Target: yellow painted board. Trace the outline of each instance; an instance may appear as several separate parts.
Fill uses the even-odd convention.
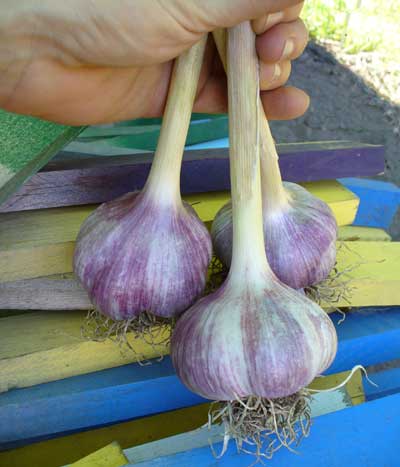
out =
[[[389,306],[400,305],[400,242],[364,241],[351,241],[349,242],[343,242],[341,247],[338,247],[337,260],[337,265],[339,272],[348,269],[352,270],[343,278],[349,281],[348,285],[352,290],[350,304],[343,299],[336,305],[342,307],[353,306],[351,307],[374,306]],[[322,306],[328,306],[328,304],[322,304]]]
[[[355,194],[335,180],[329,180],[325,181],[319,181],[304,183],[300,184],[317,197],[329,204],[335,216],[339,226],[348,225],[352,224],[356,216],[360,200]]]
[[[24,248],[46,244],[50,244],[74,241],[82,223],[91,212],[95,209],[96,205],[56,208],[0,214],[0,250],[14,249],[18,247]],[[359,199],[353,193],[336,181],[323,181],[303,184],[308,190],[328,203],[334,211],[339,225],[351,224],[354,220],[359,203]],[[183,197],[192,205],[204,222],[212,221],[218,211],[230,198],[230,192],[217,192],[193,194]]]
[[[0,214],[0,282],[6,282],[47,276],[55,274],[68,273],[72,271],[72,261],[75,239],[81,224],[95,207],[92,205],[12,213],[6,213]],[[309,190],[329,203],[335,214],[339,225],[349,224],[354,220],[359,202],[356,196],[336,181],[324,181],[304,184]],[[189,195],[185,198],[191,203],[205,223],[211,221],[220,207],[229,200],[229,192],[215,192]]]
[[[359,198],[352,192],[335,180],[330,180],[326,181],[319,181],[300,184],[314,195],[329,204],[335,216],[339,226],[348,225],[354,221],[359,204]],[[194,194],[184,197],[193,207],[204,222],[212,221],[220,208],[230,200],[230,192],[217,192]]]
[[[23,211],[0,214],[0,251],[2,250],[33,247],[43,245],[74,241],[82,223],[98,205],[84,205],[79,206]]]
[[[344,241],[392,241],[391,237],[385,230],[377,228],[347,225],[339,227],[338,232],[338,239]]]
[[[0,393],[13,388],[26,387],[41,383],[52,381],[136,362],[139,354],[144,359],[150,359],[169,352],[169,348],[164,345],[158,348],[132,336],[128,336],[131,345],[136,353],[120,346],[111,340],[107,340],[103,342],[89,341],[81,337],[81,328],[86,314],[82,312],[47,312],[41,311],[10,317],[0,318]],[[169,335],[169,328],[165,328],[164,332],[158,336],[161,342]]]
[[[63,437],[41,442],[4,452],[0,452],[0,464],[9,467],[30,467],[34,466],[51,467],[65,465],[115,440],[124,449],[165,438],[195,429],[203,425],[206,421],[209,408],[209,404],[202,404],[193,407],[181,409],[113,425],[98,429],[78,433]],[[353,405],[357,405],[365,401],[361,374],[358,370],[346,385],[346,391]],[[309,386],[315,389],[327,389],[337,386],[345,380],[350,372],[344,372],[317,379]],[[81,467],[78,463],[74,465]]]
[[[136,355],[128,351],[122,352],[114,342],[89,342],[81,338],[81,326],[85,316],[85,312],[75,311],[58,312],[48,311],[39,311],[0,318],[0,373],[2,377],[0,381],[0,392],[15,387],[24,387],[118,366],[136,361]],[[400,304],[400,242],[344,242],[338,253],[338,270],[360,264],[349,273],[350,284],[353,289],[350,306],[391,306]],[[131,344],[137,353],[147,358],[157,357],[157,351],[152,347],[139,340],[131,339]],[[337,306],[349,306],[348,302],[342,301]],[[164,354],[168,353],[168,347],[159,348]],[[167,327],[160,340],[169,335]]]
[[[110,444],[88,455],[82,459],[78,461],[73,463],[70,467],[121,467],[128,464],[128,460],[118,443],[114,441]],[[58,461],[55,465],[62,465]],[[39,465],[44,465],[41,461]],[[71,449],[74,446],[70,445]]]
[[[63,273],[72,272],[72,261],[75,243],[71,241],[61,243],[51,244],[4,250],[0,250],[0,282],[6,282],[25,279],[40,277]]]

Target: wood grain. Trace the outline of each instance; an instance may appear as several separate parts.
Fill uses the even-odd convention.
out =
[[[64,279],[57,276],[54,278],[42,278],[12,282],[0,283],[0,309],[19,310],[89,310],[92,306],[87,294],[75,279]]]
[[[11,198],[0,206],[0,212],[5,212],[84,204],[99,203],[113,199],[127,192],[141,189],[148,175],[153,154],[146,153],[127,156],[99,157],[88,157],[83,154],[73,158],[68,155],[52,161],[40,172],[33,177]],[[345,142],[328,142],[278,145],[280,168],[285,181],[304,182],[343,177],[370,176],[383,172],[384,168],[383,147]],[[229,172],[228,149],[211,149],[206,150],[189,150],[185,152],[181,175],[181,190],[184,194],[230,190]]]

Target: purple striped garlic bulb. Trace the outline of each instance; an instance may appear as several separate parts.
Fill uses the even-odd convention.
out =
[[[197,302],[178,320],[171,341],[171,356],[178,375],[185,385],[194,392],[208,399],[226,401],[246,398],[253,395],[268,399],[275,399],[292,395],[308,385],[314,378],[328,368],[336,355],[337,341],[335,329],[329,316],[315,303],[277,280],[270,271],[256,277],[247,270],[242,270],[240,276],[236,276],[237,271],[231,274],[219,290]]]
[[[337,226],[335,218],[329,206],[314,196],[302,187],[296,184],[282,181],[278,160],[278,156],[261,100],[258,100],[258,112],[261,117],[258,141],[261,147],[261,171],[264,233],[266,253],[271,267],[280,280],[295,289],[305,288],[316,284],[327,278],[336,261],[336,248]],[[229,268],[232,256],[232,206],[229,201],[218,213],[213,223],[211,233],[216,254],[223,264]],[[214,32],[214,37],[222,62],[226,69],[226,33],[222,29]]]
[[[240,451],[245,442],[256,448],[256,456],[270,457],[280,443],[285,446],[298,442],[301,435],[295,424],[302,418],[310,420],[306,386],[332,363],[337,349],[337,336],[330,318],[319,306],[304,295],[282,283],[270,268],[265,251],[263,231],[259,136],[260,124],[258,77],[258,62],[255,51],[255,37],[249,21],[229,29],[228,38],[228,82],[230,138],[230,156],[233,236],[232,241],[232,259],[228,277],[220,289],[197,302],[178,319],[171,338],[171,357],[178,376],[189,389],[202,396],[219,402],[220,411],[211,410],[210,419],[225,424],[225,439],[234,438]],[[278,434],[269,445],[267,437],[272,433]]]
[[[211,238],[206,228],[190,205],[182,201],[180,191],[180,173],[182,158],[207,36],[176,60],[171,81],[166,108],[157,149],[147,182],[141,193],[129,193],[113,201],[105,203],[95,210],[83,224],[77,240],[74,258],[74,271],[93,303],[102,314],[115,320],[130,320],[145,312],[161,317],[173,317],[184,311],[202,295],[206,281],[208,265],[211,259]]]
[[[274,203],[268,202],[269,190],[269,185],[263,186],[265,194],[263,206],[263,224],[266,254],[271,268],[280,280],[295,289],[304,288],[318,283],[327,278],[335,263],[336,255],[337,222],[329,206],[324,202],[314,196],[301,186],[293,183],[283,182],[284,197],[279,199]],[[220,209],[213,222],[211,232],[214,248],[217,256],[228,268],[231,264],[232,252],[232,206],[230,202]]]
[[[161,203],[145,191],[141,193],[129,193],[113,201],[104,204],[94,211],[84,223],[78,236],[74,259],[74,270],[95,305],[102,313],[115,320],[127,320],[145,311],[160,317],[173,317],[188,308],[204,291],[208,265],[211,258],[211,243],[209,233],[191,206],[184,202],[171,205]]]

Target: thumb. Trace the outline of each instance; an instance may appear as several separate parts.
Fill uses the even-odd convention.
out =
[[[178,0],[179,5],[178,10],[185,11],[186,20],[186,24],[195,31],[202,32],[207,32],[217,28],[230,27],[246,20],[252,20],[268,14],[280,11],[301,3],[305,0],[189,0]]]

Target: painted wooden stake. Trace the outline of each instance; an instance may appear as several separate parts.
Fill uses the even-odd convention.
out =
[[[56,159],[46,166],[41,172],[34,176],[11,198],[0,206],[0,212],[4,212],[96,203],[108,201],[130,191],[141,190],[148,175],[153,154],[146,153],[127,156],[97,157],[88,157],[84,155],[68,159]],[[383,172],[384,166],[383,147],[347,142],[317,142],[315,143],[285,144],[277,145],[280,167],[284,180],[296,182],[307,182],[345,177],[370,176]],[[228,149],[215,149],[187,150],[184,155],[181,177],[181,190],[183,194],[230,190]]]
[[[22,183],[36,172],[44,165],[68,142],[74,138],[82,131],[82,127],[70,127],[56,124],[27,116],[18,115],[0,110],[0,204],[16,191]]]
[[[123,453],[121,448],[117,442],[114,442],[101,449],[70,465],[70,467],[120,467],[125,466],[128,460],[124,453]]]
[[[84,443],[86,439],[96,449],[97,443],[106,443],[111,439],[119,441],[122,446],[129,447],[135,444],[140,444],[149,439],[157,439],[176,433],[203,425],[207,421],[208,401],[191,392],[177,379],[169,359],[144,367],[137,364],[84,376],[3,394],[0,398],[0,413],[5,424],[0,427],[0,451],[14,448],[45,437],[51,437],[69,434],[73,431],[114,423],[123,423],[111,430],[95,430],[93,436],[77,434],[71,438]],[[360,374],[355,374],[346,386],[335,392],[322,393],[316,396],[312,409],[314,416],[362,403],[364,399]],[[346,380],[347,372],[321,378],[312,385],[321,389],[331,388]],[[7,457],[6,453],[0,456],[0,462]]]
[[[397,211],[400,207],[400,188],[391,183],[374,180],[351,178],[341,179],[342,183],[357,195],[360,199],[360,207],[353,224],[360,226],[365,226],[382,228],[387,229],[389,228]]]
[[[363,227],[350,225],[348,226],[343,226],[339,227],[338,232],[338,240],[345,241],[383,241],[387,242],[392,240],[391,236],[384,230],[379,228]]]
[[[304,439],[294,453],[286,449],[280,449],[267,464],[272,467],[279,467],[283,465],[292,467],[318,467],[322,465],[329,467],[335,467],[339,465],[351,465],[355,467],[365,467],[366,461],[371,465],[381,465],[396,466],[398,462],[398,434],[400,430],[400,394],[396,394],[346,410],[325,415],[316,419],[309,437]],[[206,438],[203,436],[203,447],[187,450],[188,440],[180,444],[178,440],[170,439],[166,442],[170,445],[178,445],[181,452],[163,457],[153,457],[140,463],[134,457],[128,467],[134,466],[147,467],[182,467],[192,465],[207,467],[212,467],[216,465],[216,460],[211,451]],[[254,456],[242,454],[238,454],[234,443],[230,443],[228,450],[222,459],[217,460],[220,467],[246,467],[254,461]],[[157,445],[153,443],[143,447],[142,452],[158,452]],[[193,431],[191,438],[193,443],[200,434]],[[214,446],[218,453],[221,449],[221,442]]]
[[[35,312],[26,314],[0,318],[0,373],[2,377],[0,381],[0,393],[15,388],[21,388],[124,365],[137,361],[139,354],[148,359],[155,358],[161,353],[167,354],[170,350],[166,345],[155,348],[129,335],[130,342],[137,354],[122,348],[112,341],[98,342],[89,342],[81,339],[81,328],[85,313],[79,312]],[[353,347],[348,349],[355,355],[348,354],[345,350],[340,353],[332,367],[332,371],[337,372],[349,369],[348,363],[354,358],[354,364],[362,363],[366,365],[382,362],[382,354],[389,359],[399,358],[400,352],[400,333],[399,308],[393,307],[386,312],[373,314],[368,312],[363,316],[361,312],[349,314],[344,323],[338,327],[339,336],[350,328],[349,334],[344,334],[343,338],[350,334]],[[358,330],[357,323],[360,327],[377,326],[379,321],[382,331],[381,335],[374,335],[367,340],[369,348],[365,349],[362,340],[355,341],[352,337]],[[167,331],[159,337],[160,341],[168,336]],[[362,359],[362,355],[368,355],[368,360]],[[377,345],[383,345],[382,349],[377,350]],[[332,318],[336,320],[335,312]],[[20,336],[24,335],[23,341]]]
[[[24,440],[20,440],[21,448],[4,451],[0,451],[0,465],[10,467],[47,467],[62,466],[88,454],[113,441],[117,440],[121,447],[127,448],[195,429],[202,425],[207,418],[209,403],[194,406],[145,417],[71,434],[63,434],[51,439],[26,445]]]
[[[5,253],[0,251],[0,258],[7,258],[7,271],[2,272],[2,266],[0,262],[0,309],[27,310],[31,309],[62,310],[87,310],[90,306],[87,296],[81,287],[73,280],[71,275],[63,279],[63,273],[72,273],[72,259],[74,243],[68,242],[25,250],[19,249]],[[400,304],[400,246],[400,242],[364,241],[340,241],[337,245],[338,249],[337,266],[338,271],[348,270],[340,279],[347,282],[348,294],[334,303],[321,303],[324,308],[358,306],[391,306]],[[59,275],[53,278],[45,277],[49,272]],[[17,280],[26,277],[30,279]]]
[[[71,272],[74,241],[81,225],[84,220],[93,210],[95,206],[82,206],[0,214],[0,283],[40,277]],[[314,182],[303,185],[317,196],[324,200],[331,206],[340,225],[351,223],[356,214],[359,199],[335,181],[328,182]],[[217,192],[215,193],[195,194],[184,197],[195,209],[204,222],[208,222],[212,220],[219,208],[223,206],[229,199],[229,192]]]

